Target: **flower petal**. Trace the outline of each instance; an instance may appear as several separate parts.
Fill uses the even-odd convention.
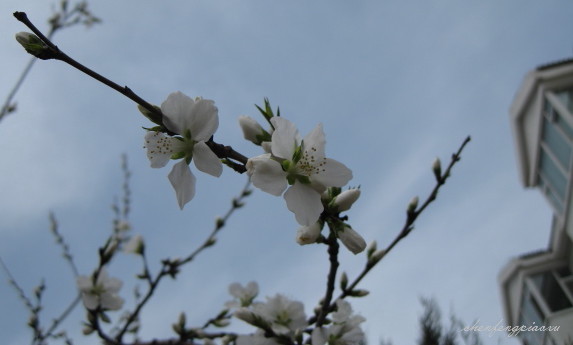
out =
[[[90,310],[96,310],[99,305],[99,297],[93,294],[87,293],[83,292],[85,293],[82,293],[82,300],[85,307]]]
[[[301,245],[311,244],[316,242],[321,233],[321,223],[317,222],[310,226],[304,226],[300,227],[297,231],[296,238],[297,243]]]
[[[317,162],[322,160],[325,156],[325,136],[323,130],[322,124],[318,124],[313,131],[306,135],[303,140],[304,146],[304,151],[313,156]]]
[[[172,137],[167,136],[163,133],[152,131],[146,132],[144,147],[147,148],[147,156],[150,161],[152,168],[160,168],[165,166],[170,159],[174,152],[177,147],[179,140]]]
[[[186,164],[185,160],[181,160],[180,162],[174,165],[168,177],[176,193],[178,203],[181,209],[183,209],[184,205],[188,202],[194,197],[195,191],[195,182],[196,180],[194,176],[191,172],[188,165]]]
[[[201,171],[216,177],[220,176],[222,172],[222,162],[205,143],[201,141],[196,143],[193,148],[193,160],[197,168]]]
[[[323,165],[324,170],[312,176],[312,182],[316,182],[326,187],[341,187],[347,184],[351,180],[353,176],[352,171],[343,164],[337,161],[332,159],[326,158],[324,167]]]
[[[124,302],[123,298],[122,298],[115,294],[109,293],[103,293],[100,297],[100,306],[105,310],[118,310],[122,307]]]
[[[284,195],[287,204],[287,208],[292,212],[295,213],[295,218],[300,225],[309,226],[315,223],[323,210],[323,207],[320,194],[308,185],[303,184],[299,182],[297,182],[287,190]]]
[[[113,293],[118,293],[121,288],[123,284],[123,282],[119,279],[111,277],[108,277],[104,282],[104,287],[106,291]]]
[[[196,99],[195,103],[192,110],[190,125],[186,129],[190,129],[194,141],[208,141],[217,129],[219,124],[217,107],[214,105],[214,101],[205,99]]]
[[[247,165],[248,172],[251,176],[251,181],[254,186],[268,193],[279,197],[287,187],[286,173],[282,169],[281,164],[270,158],[270,154],[265,154],[260,156],[254,157],[248,160]]]
[[[91,277],[85,276],[78,276],[76,279],[76,283],[81,292],[85,292],[89,291],[92,287],[93,285]]]
[[[185,130],[190,128],[191,114],[195,102],[193,99],[179,91],[171,93],[165,101],[161,105],[161,110],[164,115],[164,119],[163,120],[166,127],[173,132],[182,135]]]
[[[321,327],[320,327],[313,329],[311,336],[312,345],[323,345],[326,343],[327,337],[326,330]]]
[[[275,129],[272,135],[272,152],[274,156],[286,159],[290,161],[296,148],[300,143],[298,131],[293,123],[286,119],[281,117],[274,117],[270,120]]]

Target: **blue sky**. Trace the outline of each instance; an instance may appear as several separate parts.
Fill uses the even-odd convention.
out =
[[[270,1],[266,0],[120,1],[101,0],[89,5],[104,22],[90,30],[78,27],[59,32],[54,41],[77,60],[133,90],[152,103],[159,104],[174,90],[215,100],[221,122],[215,139],[249,156],[259,155],[258,148],[243,140],[237,121],[238,115],[258,115],[253,105],[268,97],[305,135],[321,121],[326,133],[327,155],[344,163],[355,172],[350,185],[361,185],[363,195],[349,213],[351,225],[368,240],[388,245],[403,224],[405,207],[414,195],[424,196],[433,188],[432,161],[439,156],[444,163],[468,134],[473,139],[438,199],[419,220],[414,231],[362,282],[370,297],[352,301],[355,311],[367,318],[364,328],[373,345],[382,337],[398,344],[412,344],[418,336],[419,296],[435,296],[445,315],[451,310],[468,324],[479,318],[481,324],[494,325],[502,319],[497,274],[511,257],[548,246],[551,210],[539,192],[524,190],[519,182],[507,108],[525,74],[538,65],[572,56],[573,3],[566,1],[420,1]],[[121,194],[120,155],[126,152],[132,174],[132,232],[144,235],[153,268],[163,257],[184,256],[205,239],[216,217],[225,213],[230,199],[240,191],[246,178],[226,168],[220,180],[198,172],[197,196],[180,212],[167,177],[170,168],[151,169],[142,147],[145,121],[131,101],[58,61],[39,61],[17,97],[19,111],[0,122],[0,176],[0,254],[27,292],[45,278],[47,284],[45,322],[61,311],[74,293],[74,282],[49,232],[48,213],[54,211],[82,274],[89,274],[97,262],[97,249],[109,234],[113,214],[109,205]],[[323,293],[328,259],[322,246],[299,247],[293,239],[298,225],[282,199],[256,191],[228,224],[216,247],[205,253],[173,282],[165,282],[143,315],[142,338],[168,337],[179,312],[186,311],[192,325],[216,314],[228,298],[227,287],[232,282],[259,281],[262,297],[282,293],[304,302],[309,314]],[[29,0],[7,0],[0,2],[1,95],[6,95],[28,59],[12,36],[25,28],[11,16],[14,11],[24,11],[42,28],[51,5]],[[0,333],[7,345],[29,342],[26,312],[10,286],[3,282],[0,287]],[[131,304],[132,278],[141,269],[135,257],[121,257],[110,269],[110,273],[127,281],[121,293]],[[364,256],[342,255],[342,269],[352,277],[363,267]],[[79,308],[65,324],[79,344],[96,344],[96,338],[79,338]],[[482,335],[487,344],[516,344],[502,334]]]

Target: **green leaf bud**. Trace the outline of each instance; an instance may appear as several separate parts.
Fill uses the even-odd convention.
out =
[[[21,44],[28,53],[40,59],[46,60],[54,58],[54,54],[50,49],[40,38],[33,34],[28,32],[20,32],[15,35],[16,40]]]

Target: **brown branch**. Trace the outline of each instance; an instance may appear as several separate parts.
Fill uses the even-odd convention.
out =
[[[48,46],[48,50],[42,59],[55,59],[66,63],[116,91],[130,99],[145,109],[149,114],[149,119],[153,122],[161,126],[163,131],[171,135],[175,134],[167,129],[163,122],[163,115],[160,109],[154,106],[142,98],[126,86],[121,86],[78,62],[63,52],[32,23],[24,12],[15,12],[14,17],[25,25]],[[238,162],[241,164],[228,164],[236,171],[243,174],[246,170],[245,166],[248,158],[236,151],[231,147],[216,143],[211,139],[207,144],[211,149],[219,158],[230,159]]]

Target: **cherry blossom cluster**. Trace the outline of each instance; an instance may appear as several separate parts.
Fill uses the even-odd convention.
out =
[[[295,125],[284,117],[276,116],[269,110],[261,111],[270,126],[270,130],[266,130],[253,118],[246,116],[239,117],[239,123],[246,139],[262,147],[265,153],[248,159],[246,169],[254,186],[270,194],[283,197],[289,210],[294,213],[296,221],[300,224],[296,239],[299,244],[315,243],[320,237],[325,221],[321,216],[329,207],[335,212],[347,211],[360,195],[359,189],[350,189],[341,193],[339,189],[347,184],[352,178],[352,171],[343,164],[325,156],[325,136],[321,123],[302,139]],[[195,177],[188,167],[192,160],[198,170],[219,178],[222,171],[222,163],[205,143],[212,137],[218,126],[218,111],[213,101],[200,98],[193,99],[177,91],[169,95],[160,108],[164,118],[163,123],[173,136],[161,132],[159,128],[151,129],[146,133],[144,146],[147,150],[147,155],[153,168],[164,167],[170,159],[180,160],[172,169],[168,176],[175,191],[180,209],[195,196]],[[347,224],[338,222],[334,228],[338,237],[347,248],[355,254],[363,251],[366,246],[364,239]],[[332,192],[333,188],[338,191],[334,196]]]
[[[294,301],[283,295],[279,294],[272,297],[267,297],[266,302],[255,301],[258,294],[258,285],[254,282],[250,282],[245,288],[236,282],[229,287],[230,292],[236,299],[227,303],[226,307],[238,307],[234,313],[235,317],[257,327],[257,332],[247,335],[239,335],[236,340],[237,345],[257,344],[262,345],[278,345],[287,341],[293,343],[306,343],[303,339],[305,335],[310,339],[312,345],[339,345],[364,344],[365,336],[359,325],[366,320],[361,316],[353,314],[351,305],[346,301],[340,299],[336,301],[336,311],[332,312],[330,322],[328,326],[313,327],[309,324],[302,302]]]

